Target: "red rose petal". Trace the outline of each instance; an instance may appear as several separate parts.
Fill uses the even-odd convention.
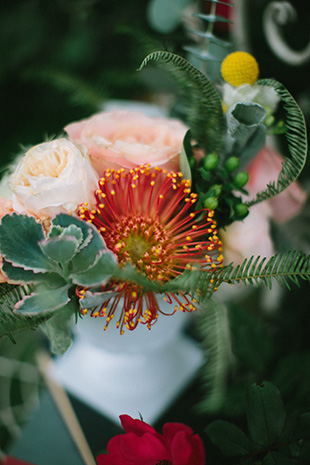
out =
[[[170,455],[168,451],[163,443],[158,437],[153,434],[149,433],[145,433],[143,436],[139,437],[132,433],[128,433],[122,437],[121,448],[124,458],[135,463],[143,463],[143,465],[153,465],[159,461],[171,459]]]
[[[122,426],[126,432],[130,432],[134,433],[139,436],[141,436],[145,433],[148,432],[157,436],[158,436],[158,434],[154,428],[148,424],[140,420],[131,418],[129,415],[120,415],[120,418]]]

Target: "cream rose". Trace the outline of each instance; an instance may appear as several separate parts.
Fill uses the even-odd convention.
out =
[[[65,129],[73,142],[84,144],[88,150],[94,166],[100,176],[108,168],[130,168],[142,164],[149,163],[153,166],[160,166],[170,170],[179,170],[179,157],[187,129],[185,125],[177,119],[149,117],[142,113],[128,110],[115,110],[96,114],[90,118],[82,121],[69,124]]]
[[[92,204],[94,191],[97,187],[98,176],[91,164],[86,148],[82,146],[77,146],[65,138],[61,138],[32,147],[20,161],[10,179],[10,186],[13,192],[13,208],[17,213],[26,212],[41,218],[50,217],[58,213],[71,213],[75,211],[80,203],[87,201]]]

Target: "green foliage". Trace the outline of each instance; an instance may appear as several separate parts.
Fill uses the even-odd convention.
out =
[[[162,51],[158,51],[148,55],[141,63],[139,70],[143,69],[150,61],[157,61],[175,77],[184,96],[187,102],[186,106],[185,117],[191,129],[192,136],[207,153],[212,152],[219,152],[222,146],[222,137],[224,126],[224,120],[221,101],[219,96],[216,90],[209,80],[196,68],[183,58],[173,53]]]
[[[61,312],[57,312],[52,315],[49,319],[42,323],[40,327],[47,337],[51,342],[51,352],[58,354],[63,354],[67,351],[70,346],[72,341],[72,336],[68,324],[70,321],[75,310],[75,307],[72,302],[69,302],[62,310]]]
[[[302,112],[292,96],[282,84],[276,81],[270,79],[258,80],[257,84],[273,88],[277,93],[283,103],[284,110],[286,111],[286,117],[285,121],[286,129],[285,135],[288,145],[290,157],[286,157],[277,181],[268,184],[267,189],[262,192],[257,194],[255,199],[247,203],[250,206],[273,197],[281,192],[296,180],[300,174],[305,164],[307,153],[307,140],[305,120]]]
[[[9,309],[2,308],[0,313],[2,334],[11,334],[14,324],[23,321],[22,327],[35,327],[45,319],[52,318],[42,326],[48,336],[53,338],[53,349],[63,353],[69,345],[70,338],[67,326],[67,322],[72,314],[78,311],[79,307],[75,292],[76,285],[93,285],[105,283],[116,267],[116,260],[114,256],[107,248],[101,236],[95,227],[70,215],[59,214],[52,220],[49,233],[45,234],[43,227],[32,217],[14,214],[3,216],[0,228],[0,250],[3,257],[3,270],[10,279],[23,285],[17,292],[16,288],[4,284],[2,290],[4,303],[8,304]],[[16,310],[16,315],[9,312],[14,306]],[[25,283],[32,284],[31,288],[25,287]],[[25,315],[25,319],[21,320],[21,315]]]
[[[189,179],[190,181],[192,177],[191,172],[191,168],[190,166],[194,159],[190,141],[191,141],[190,132],[191,131],[188,131],[185,136],[184,138],[182,150],[180,156],[180,171],[182,172],[184,179]]]
[[[199,408],[203,411],[210,413],[218,411],[221,407],[225,396],[226,388],[226,384],[230,362],[231,353],[227,310],[225,306],[216,300],[212,300],[204,301],[199,305],[198,322],[199,333],[202,339],[201,346],[205,354],[206,364],[203,368],[201,377],[203,389],[206,393],[204,400],[200,403]]]
[[[266,115],[266,111],[262,106],[252,102],[243,103],[242,101],[232,106],[226,113],[227,129],[226,149],[228,156],[238,154],[238,158],[240,159],[241,166],[246,166],[257,153],[262,149],[265,144],[266,136],[266,128],[263,123]]]
[[[283,430],[285,423],[286,416],[283,403],[279,391],[272,383],[265,382],[260,385],[254,384],[249,387],[247,394],[247,405],[248,403],[247,416],[248,430],[253,441],[261,446],[272,446],[279,437]]]
[[[257,284],[261,283],[270,288],[272,287],[272,280],[274,279],[282,286],[286,286],[289,290],[291,283],[300,286],[300,280],[305,280],[310,281],[310,257],[301,252],[290,251],[283,254],[277,254],[273,256],[267,261],[259,256],[255,258],[253,255],[250,259],[245,259],[242,264],[235,267],[231,264],[218,270],[213,274],[212,279],[214,279],[213,290],[224,282],[231,284],[235,284],[241,282],[245,285],[250,284]]]
[[[98,111],[108,97],[108,93],[103,87],[95,83],[90,83],[72,73],[57,69],[47,68],[42,68],[36,69],[32,68],[23,72],[23,78],[35,82],[41,83],[45,85],[53,86],[57,89],[68,94],[70,100],[74,105],[85,106],[89,108],[93,111]]]
[[[234,355],[237,359],[239,364],[251,372],[262,373],[267,369],[272,358],[273,348],[272,340],[261,318],[240,306],[232,305],[230,308],[229,316],[232,344],[232,348]]]
[[[224,55],[226,51],[230,46],[230,43],[218,37],[214,33],[214,27],[216,23],[228,23],[232,21],[218,14],[217,13],[216,5],[224,2],[216,0],[209,0],[211,4],[210,14],[196,13],[195,16],[199,18],[199,19],[208,23],[207,29],[205,31],[200,29],[191,29],[190,32],[198,36],[199,40],[197,45],[186,46],[183,48],[195,58],[199,59],[201,62],[200,68],[204,68],[206,62],[217,62],[219,58],[219,55]],[[228,7],[232,7],[234,5],[225,2],[224,4]],[[215,52],[213,49],[212,45],[215,45]]]
[[[220,449],[223,454],[238,459],[232,463],[265,464],[284,465],[288,464],[292,465],[297,458],[299,464],[307,465],[309,457],[310,414],[305,414],[292,421],[289,428],[287,426],[289,422],[286,416],[285,408],[279,391],[271,382],[264,382],[260,384],[253,384],[249,386],[247,394],[247,419],[248,433],[244,432],[237,426],[227,421],[217,420],[207,426],[206,431],[212,442]]]
[[[206,431],[213,443],[215,443],[220,449],[223,454],[227,456],[240,456],[248,454],[252,450],[252,446],[251,442],[247,435],[238,427],[232,423],[222,420],[216,420],[208,425]]]
[[[46,319],[46,315],[40,315],[36,317],[30,318],[16,312],[12,311],[17,303],[32,291],[31,286],[26,286],[11,285],[3,282],[0,286],[0,338],[6,335],[14,342],[14,333],[28,329],[35,329]]]

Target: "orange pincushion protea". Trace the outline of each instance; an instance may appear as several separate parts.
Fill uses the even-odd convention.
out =
[[[222,264],[221,245],[217,235],[216,223],[213,219],[213,212],[206,209],[195,212],[193,207],[197,200],[197,194],[191,192],[190,181],[184,179],[181,173],[167,172],[159,168],[152,168],[148,165],[142,165],[130,170],[106,170],[103,177],[99,180],[99,188],[95,194],[97,204],[95,209],[89,209],[87,204],[81,204],[79,211],[79,217],[92,223],[97,227],[105,241],[108,248],[117,255],[120,267],[129,263],[150,280],[164,284],[177,277],[186,269],[194,267],[207,272],[215,269]],[[123,308],[117,325],[123,333],[125,327],[131,331],[140,323],[146,324],[149,329],[161,312],[154,292],[146,291],[140,286],[132,282],[113,279],[102,288],[102,292],[107,292],[107,299],[100,308],[92,311],[92,316],[108,317],[105,329],[112,318],[119,303],[123,300]],[[194,303],[198,302],[179,291],[178,294],[166,293],[166,300],[172,304],[172,298],[176,304],[171,314],[178,309],[184,311],[196,310]],[[78,293],[83,297],[84,289]],[[114,291],[113,298],[108,291]]]

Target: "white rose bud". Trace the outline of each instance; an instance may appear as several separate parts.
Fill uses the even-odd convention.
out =
[[[10,179],[10,186],[13,192],[13,209],[18,213],[26,212],[41,218],[54,216],[59,213],[71,213],[75,212],[79,204],[85,202],[94,203],[94,190],[98,188],[98,177],[90,161],[87,150],[84,146],[76,145],[64,138],[63,138],[33,146],[20,161]]]

